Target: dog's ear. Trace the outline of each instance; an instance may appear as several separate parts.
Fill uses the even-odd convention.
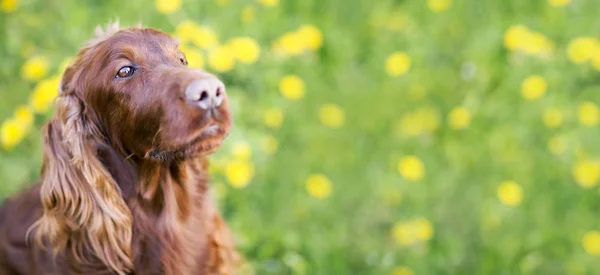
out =
[[[132,218],[131,213],[124,200],[117,184],[97,156],[96,148],[105,141],[100,129],[86,114],[85,105],[81,98],[82,92],[76,90],[82,88],[76,68],[78,60],[74,65],[65,71],[61,85],[63,89],[56,101],[57,107],[55,117],[44,127],[44,161],[42,175],[41,196],[43,207],[43,215],[34,225],[36,241],[41,245],[46,242],[56,251],[71,252],[76,259],[82,263],[91,261],[90,257],[98,259],[119,274],[124,274],[132,269],[131,251],[130,247],[132,235]],[[84,254],[83,250],[92,251],[93,255]]]

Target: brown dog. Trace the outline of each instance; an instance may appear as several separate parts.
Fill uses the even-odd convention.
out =
[[[224,84],[213,75],[186,67],[187,62],[176,41],[168,35],[157,30],[139,27],[121,30],[114,24],[83,48],[63,74],[55,117],[44,128],[44,158],[41,183],[34,186],[19,197],[6,201],[0,212],[0,274],[174,274],[232,274],[238,258],[225,223],[213,205],[207,191],[207,156],[218,148],[232,126]]]

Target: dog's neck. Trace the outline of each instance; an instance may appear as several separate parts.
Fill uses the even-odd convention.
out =
[[[173,271],[167,274],[187,274],[185,270],[201,268],[193,265],[201,255],[206,240],[200,237],[203,231],[208,231],[211,225],[201,222],[209,220],[212,209],[207,197],[207,158],[192,159],[184,161],[167,163],[159,163],[155,161],[132,158],[125,158],[110,148],[100,148],[98,152],[100,158],[119,186],[124,198],[132,213],[134,234],[138,239],[133,240],[132,248],[134,257],[144,254],[152,253],[162,259],[161,263],[151,263],[144,260],[153,257],[145,257],[134,259],[135,265],[145,265],[149,266],[162,264],[162,269]],[[182,266],[169,266],[171,262],[176,263]],[[197,234],[196,237],[190,237],[190,233]],[[168,261],[175,258],[177,261]]]

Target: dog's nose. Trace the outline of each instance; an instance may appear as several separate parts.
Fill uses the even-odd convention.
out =
[[[185,94],[186,99],[193,105],[200,107],[202,109],[209,109],[219,107],[222,103],[224,99],[225,95],[225,86],[219,79],[211,77],[211,78],[202,79],[194,80],[186,87]]]

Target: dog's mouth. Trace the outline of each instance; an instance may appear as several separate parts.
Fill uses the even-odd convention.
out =
[[[190,141],[182,145],[176,146],[172,149],[156,148],[150,151],[146,155],[146,157],[161,162],[170,162],[178,160],[183,160],[193,158],[204,155],[208,155],[214,153],[221,145],[223,141],[229,134],[228,127],[215,123],[211,123],[189,139]]]

